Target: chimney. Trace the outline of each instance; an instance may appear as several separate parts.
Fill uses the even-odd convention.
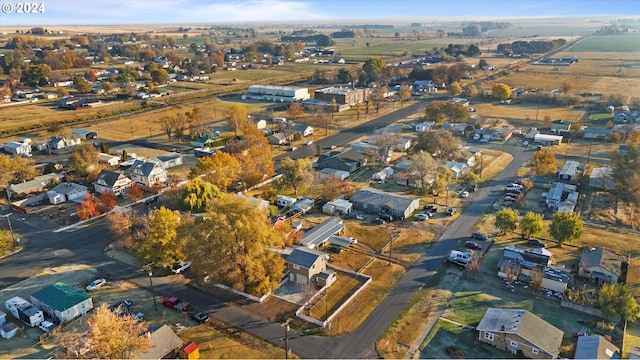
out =
[[[501,325],[500,330],[502,331],[506,331],[506,326],[505,325]]]

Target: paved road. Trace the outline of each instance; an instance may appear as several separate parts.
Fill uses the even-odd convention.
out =
[[[493,180],[483,186],[467,200],[468,206],[442,236],[429,250],[406,274],[391,292],[357,330],[351,334],[338,337],[305,336],[291,331],[289,344],[292,351],[304,358],[378,358],[375,348],[375,341],[395,318],[411,297],[441,265],[446,254],[458,244],[458,240],[468,235],[477,219],[502,191],[500,187],[510,178],[514,176],[520,164],[531,156],[530,152],[525,152],[523,148],[507,146],[505,150],[514,153],[515,161]],[[115,278],[126,278],[144,287],[148,287],[148,279],[142,271],[109,258],[103,254],[104,247],[112,240],[103,221],[73,232],[52,233],[44,227],[40,228],[37,214],[23,222],[14,214],[13,221],[15,232],[29,234],[29,245],[25,252],[0,260],[0,287],[6,287],[39,272],[46,267],[72,263],[86,263],[94,266],[102,273]],[[218,299],[172,281],[172,276],[153,278],[157,294],[176,294],[198,307],[211,312],[213,316],[277,344],[282,344],[284,329],[278,324],[270,322],[244,310],[241,305],[225,303]],[[425,104],[416,104],[362,125],[363,129],[354,129],[344,136],[337,135],[319,142],[321,146],[329,146],[336,141],[345,143],[370,132],[376,127],[382,127],[407,116]]]

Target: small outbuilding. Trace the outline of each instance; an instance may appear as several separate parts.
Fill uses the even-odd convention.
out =
[[[0,326],[0,337],[4,338],[5,339],[10,339],[14,337],[17,333],[18,327],[15,323],[11,322],[6,322]]]
[[[326,203],[322,208],[322,212],[326,214],[331,215],[337,214],[342,215],[350,214],[352,210],[353,204],[347,200],[346,201],[343,196],[337,198]]]
[[[99,138],[97,132],[88,130],[80,129],[76,129],[72,131],[72,134],[77,135],[82,137],[86,140],[91,140]]]
[[[199,347],[195,342],[191,341],[183,345],[181,349],[179,351],[179,358],[182,359],[196,360],[200,358]]]
[[[50,203],[54,205],[63,203],[69,201],[82,202],[85,196],[88,192],[88,188],[85,186],[79,184],[67,182],[64,182],[59,184],[47,192],[47,196]]]

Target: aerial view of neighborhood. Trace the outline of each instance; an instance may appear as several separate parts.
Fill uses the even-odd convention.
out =
[[[45,0],[33,2],[0,1],[0,359],[338,359],[465,359],[640,359],[640,19],[640,1],[542,0],[535,2],[456,1],[218,0]]]

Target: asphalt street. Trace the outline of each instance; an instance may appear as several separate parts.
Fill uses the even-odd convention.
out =
[[[519,166],[532,155],[522,147],[505,146],[505,150],[514,154],[514,161],[502,172],[465,200],[467,205],[457,220],[453,222],[439,240],[432,245],[427,252],[406,274],[397,285],[357,330],[350,334],[337,337],[308,336],[291,331],[289,335],[289,345],[293,352],[303,358],[376,358],[375,341],[395,318],[411,297],[442,264],[444,256],[457,245],[459,239],[469,235],[472,227],[480,215],[484,213],[502,190],[501,186],[514,177]],[[144,287],[149,287],[149,280],[143,271],[107,257],[102,251],[113,240],[103,220],[71,232],[54,233],[37,215],[27,215],[25,221],[21,220],[22,215],[14,214],[12,220],[14,231],[28,237],[28,246],[23,252],[0,260],[0,287],[4,288],[38,273],[48,267],[74,263],[85,263],[97,268],[100,273],[112,278],[128,279]],[[280,324],[274,323],[248,312],[240,305],[232,303],[228,304],[195,289],[172,281],[172,276],[153,278],[157,296],[175,294],[202,309],[210,312],[212,316],[277,344],[283,345],[284,329]],[[407,117],[420,109],[427,102],[420,102],[317,142],[320,147],[327,148],[335,144],[345,144],[384,126]],[[502,146],[487,145],[500,150]]]

